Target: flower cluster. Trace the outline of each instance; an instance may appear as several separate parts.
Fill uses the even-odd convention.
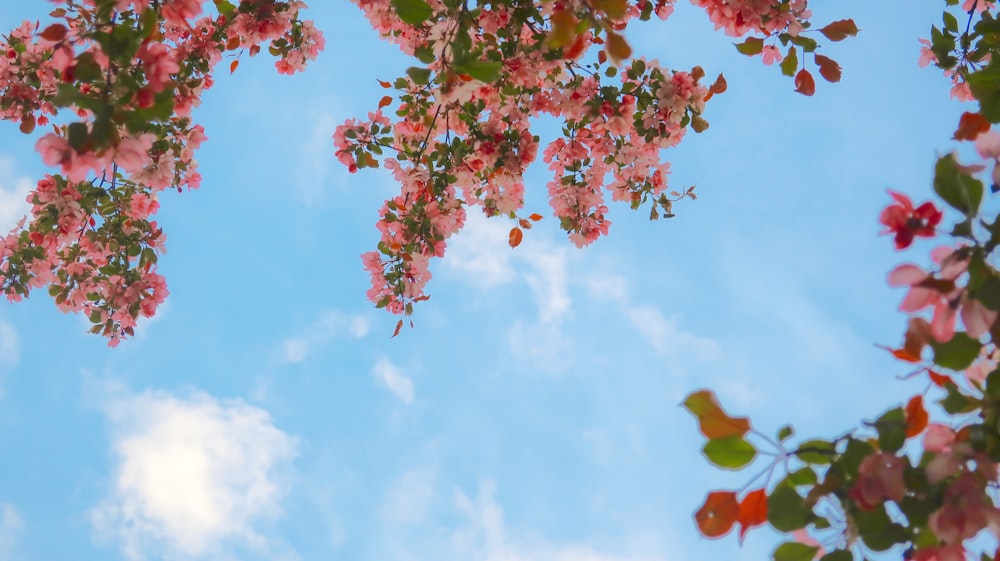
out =
[[[94,324],[92,331],[106,336],[112,346],[133,333],[138,316],[151,317],[167,295],[165,280],[156,271],[157,258],[164,250],[165,235],[152,217],[159,207],[159,193],[166,189],[199,188],[201,181],[194,154],[206,137],[203,127],[191,119],[191,109],[198,105],[202,93],[212,85],[214,69],[226,53],[255,55],[266,42],[277,57],[278,72],[297,71],[323,47],[323,38],[310,22],[298,19],[304,3],[272,0],[242,0],[237,6],[226,0],[214,2],[218,13],[206,16],[201,0],[117,0],[113,3],[86,0],[62,3],[52,14],[58,21],[45,27],[26,22],[10,33],[0,49],[0,118],[20,122],[22,132],[29,133],[62,111],[79,119],[54,127],[35,144],[45,164],[58,169],[59,175],[46,176],[26,198],[32,205],[31,217],[0,240],[0,291],[13,301],[27,296],[32,289],[46,286],[61,310],[86,313]]]

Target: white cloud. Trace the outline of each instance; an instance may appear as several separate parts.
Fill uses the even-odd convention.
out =
[[[476,208],[469,208],[466,222],[461,232],[449,241],[447,256],[441,265],[446,269],[463,276],[480,289],[488,289],[513,281],[516,276],[514,265],[514,259],[522,248],[511,249],[508,245],[509,224],[499,217],[488,219]]]
[[[451,540],[454,550],[453,560],[475,559],[485,561],[665,561],[666,557],[645,543],[633,543],[628,540],[609,548],[601,548],[585,543],[554,543],[543,538],[521,535],[510,531],[505,524],[503,510],[495,499],[495,484],[487,479],[481,486],[477,497],[471,498],[460,491],[456,491],[456,506],[468,523],[452,532]]]
[[[334,150],[331,135],[338,123],[332,114],[322,114],[312,120],[314,124],[309,134],[300,145],[298,151],[298,163],[295,167],[296,171],[296,194],[301,201],[307,205],[311,205],[321,200],[323,196],[325,184],[329,175],[332,160],[329,154]]]
[[[10,561],[14,559],[13,552],[17,539],[24,525],[23,520],[18,510],[14,505],[7,503],[0,503],[0,561]]]
[[[430,469],[423,468],[405,471],[388,491],[382,502],[380,516],[384,523],[399,525],[411,525],[424,522],[428,515],[428,510],[434,495],[434,474]]]
[[[370,321],[367,316],[359,315],[348,315],[335,310],[329,310],[320,315],[316,320],[298,334],[283,340],[279,353],[282,361],[292,363],[300,363],[305,361],[314,349],[339,336],[346,335],[355,340],[365,338],[370,330]]]
[[[26,202],[26,198],[32,187],[32,181],[25,177],[16,177],[14,162],[8,158],[0,158],[0,234],[5,234],[13,228],[19,220],[30,211],[31,206]]]
[[[412,380],[404,374],[400,368],[391,362],[388,358],[381,357],[377,359],[372,371],[374,376],[395,396],[406,405],[412,404],[414,400],[414,384]]]
[[[273,425],[269,413],[238,400],[220,400],[200,392],[183,398],[163,392],[147,392],[136,395],[116,396],[104,405],[112,430],[114,451],[118,461],[109,496],[89,514],[97,536],[117,539],[126,557],[139,560],[148,556],[189,559],[219,556],[227,546],[238,545],[267,551],[269,541],[257,534],[256,524],[279,514],[284,487],[282,473],[295,455],[296,441]]]
[[[722,351],[715,341],[697,336],[680,328],[677,317],[667,318],[657,309],[646,306],[627,306],[624,311],[628,319],[636,329],[647,341],[657,353],[665,356],[678,357],[684,355],[691,355],[700,360],[708,360],[718,357]]]
[[[3,321],[0,321],[0,362],[7,366],[11,366],[18,361],[20,345],[17,333],[12,326]]]

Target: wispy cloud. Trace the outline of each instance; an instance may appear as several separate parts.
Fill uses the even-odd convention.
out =
[[[587,543],[560,543],[512,531],[505,522],[503,509],[495,499],[496,486],[492,480],[486,480],[481,485],[477,496],[472,498],[460,491],[456,492],[455,504],[457,509],[465,519],[465,524],[452,532],[451,540],[455,548],[453,559],[480,559],[486,561],[664,561],[668,558],[644,544],[630,544],[625,540],[615,547],[599,548]]]
[[[0,506],[0,561],[11,561],[15,558],[13,554],[17,540],[24,526],[24,523],[19,511],[15,506],[9,503],[2,503]]]
[[[367,316],[345,314],[335,310],[329,310],[320,315],[317,319],[297,334],[286,339],[282,342],[279,353],[282,361],[292,363],[303,363],[315,349],[338,337],[348,337],[356,340],[364,338],[370,332],[370,321]]]
[[[407,377],[400,368],[386,357],[379,357],[374,366],[372,372],[376,379],[397,398],[405,404],[409,405],[414,402],[414,384],[411,378]]]
[[[383,500],[380,511],[380,517],[385,524],[392,525],[411,525],[425,522],[429,513],[429,508],[435,493],[434,486],[434,472],[428,468],[416,468],[405,472],[394,482],[387,492]]]
[[[27,203],[26,198],[32,186],[30,178],[16,176],[14,161],[10,158],[0,157],[0,233],[5,234],[15,226],[18,221],[30,211],[31,206]]]
[[[108,497],[89,513],[98,537],[116,539],[128,559],[152,557],[181,558],[218,558],[228,546],[237,545],[267,552],[268,540],[257,534],[257,523],[280,513],[280,501],[285,491],[282,473],[295,455],[296,440],[274,426],[268,412],[237,400],[221,400],[200,392],[185,396],[148,391],[140,394],[115,396],[104,404],[112,435],[117,465]]]
[[[332,114],[326,113],[315,116],[312,129],[299,146],[298,155],[298,163],[295,167],[296,173],[295,193],[301,201],[307,205],[312,205],[322,200],[325,188],[331,169],[333,146],[331,135],[338,123]]]

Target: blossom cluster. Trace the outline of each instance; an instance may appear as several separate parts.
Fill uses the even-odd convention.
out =
[[[165,235],[152,217],[160,206],[159,193],[167,189],[199,188],[201,182],[194,151],[207,139],[204,129],[191,118],[203,92],[212,86],[215,68],[229,52],[234,70],[241,54],[255,55],[265,44],[278,59],[275,67],[283,74],[299,70],[323,48],[323,37],[310,22],[298,18],[303,2],[268,0],[216,1],[214,13],[206,13],[203,0],[120,0],[112,1],[55,1],[59,6],[50,15],[57,20],[46,27],[26,21],[4,38],[0,53],[0,119],[19,122],[22,132],[31,133],[36,127],[57,123],[35,143],[44,163],[59,170],[59,175],[46,175],[26,199],[32,205],[31,216],[0,240],[0,289],[11,301],[25,297],[34,289],[46,286],[61,310],[86,313],[94,324],[92,331],[106,336],[112,346],[132,334],[138,317],[151,317],[167,295],[165,280],[156,271],[157,256],[164,251]]]

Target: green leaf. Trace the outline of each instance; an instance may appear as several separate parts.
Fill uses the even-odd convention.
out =
[[[762,38],[754,37],[747,38],[743,43],[735,44],[736,49],[742,54],[749,56],[753,56],[761,53],[764,45],[764,41]]]
[[[975,291],[973,297],[979,301],[987,308],[993,310],[1000,310],[1000,279],[995,274],[987,273],[987,276],[983,279],[982,283]]]
[[[805,527],[813,516],[811,511],[806,505],[803,498],[790,486],[778,486],[768,498],[768,510],[767,514],[768,522],[777,530],[781,532],[790,532]]]
[[[753,461],[757,454],[757,450],[749,442],[738,436],[710,439],[703,448],[702,452],[710,462],[719,467],[727,469],[740,469]]]
[[[778,440],[783,442],[789,438],[794,435],[794,428],[790,425],[785,425],[778,430],[777,436]]]
[[[811,561],[819,550],[819,546],[812,546],[797,542],[785,542],[777,547],[773,553],[773,557],[774,561]]]
[[[68,128],[67,139],[69,143],[76,151],[80,152],[86,143],[89,135],[89,132],[86,124],[79,122],[75,122],[70,124]]]
[[[794,47],[790,47],[788,53],[780,63],[780,67],[783,75],[791,77],[794,76],[798,67],[797,51]]]
[[[958,33],[958,23],[957,19],[954,15],[949,12],[945,11],[942,15],[945,29],[954,33]]]
[[[948,154],[939,159],[935,167],[934,188],[935,192],[947,203],[964,214],[970,216],[977,212],[983,196],[983,185],[981,181],[977,180],[970,175],[960,170],[953,154]]]
[[[852,553],[848,551],[844,550],[837,550],[828,553],[820,558],[820,561],[853,561],[854,558]]]
[[[802,48],[806,52],[814,52],[818,45],[817,41],[804,35],[799,35],[797,36],[792,36],[790,40],[792,44],[796,45]]]
[[[456,66],[455,70],[460,73],[467,74],[477,80],[487,83],[492,83],[499,79],[502,66],[502,62],[496,61],[469,61],[471,62]]]
[[[804,467],[787,475],[786,480],[794,486],[809,485],[815,485],[818,481],[817,475],[813,469],[808,467]]]
[[[793,452],[798,458],[804,462],[812,464],[828,464],[832,462],[835,455],[835,449],[832,443],[822,440],[809,440],[803,443]]]
[[[893,453],[899,450],[905,442],[906,438],[906,426],[905,417],[902,408],[896,408],[886,412],[876,420],[874,427],[878,433],[879,448],[883,451]]]
[[[850,438],[847,443],[842,458],[842,464],[847,474],[851,477],[856,477],[858,474],[860,463],[868,456],[874,453],[874,448],[866,441]]]
[[[411,25],[420,25],[432,15],[433,11],[430,5],[423,0],[391,0],[390,4],[396,12],[400,19]]]
[[[970,337],[965,332],[956,332],[949,341],[942,343],[932,340],[930,344],[934,352],[934,363],[942,367],[958,371],[968,368],[979,355],[982,347],[980,342]]]
[[[429,69],[417,67],[409,67],[406,72],[413,82],[418,85],[428,85],[431,72]]]
[[[950,383],[946,385],[947,396],[938,402],[946,412],[950,414],[957,414],[969,412],[975,410],[977,407],[976,403],[969,397],[961,393],[955,384]]]

